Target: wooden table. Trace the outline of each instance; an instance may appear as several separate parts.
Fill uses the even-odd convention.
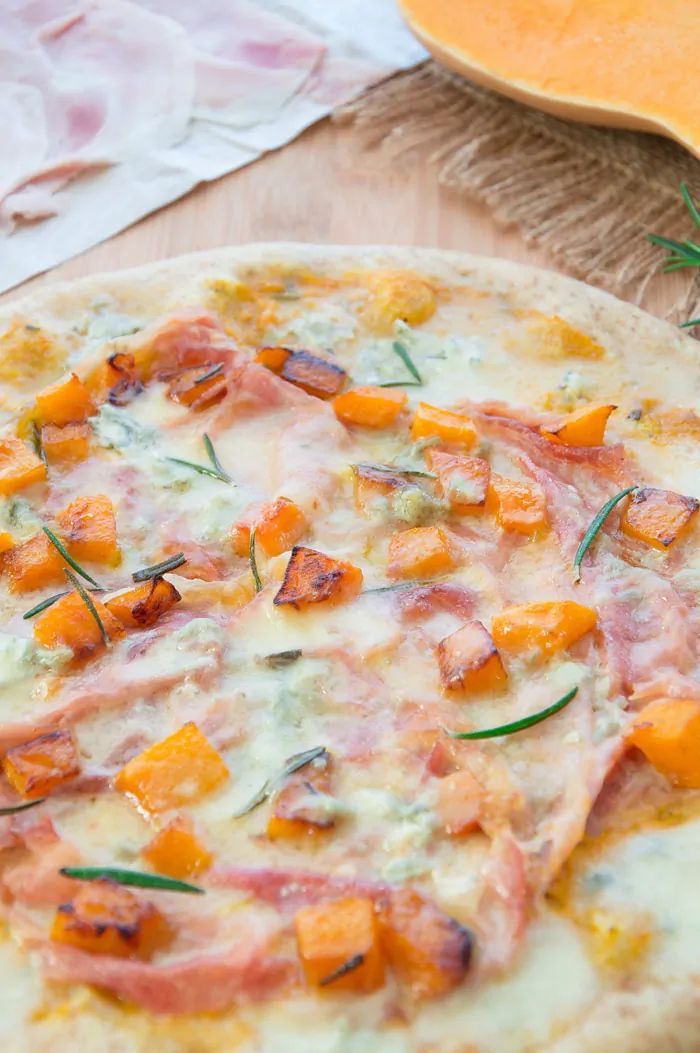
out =
[[[453,194],[439,185],[435,169],[425,160],[389,167],[379,154],[363,149],[356,132],[325,119],[289,145],[216,182],[201,186],[184,198],[150,216],[105,243],[0,297],[1,303],[49,281],[72,278],[149,262],[168,256],[227,245],[256,241],[284,240],[329,243],[379,243],[447,248],[500,256],[545,266],[553,266],[544,253],[527,245],[515,230],[504,230],[495,224],[486,207]],[[647,299],[646,308],[661,313],[677,292],[678,284],[669,279]]]

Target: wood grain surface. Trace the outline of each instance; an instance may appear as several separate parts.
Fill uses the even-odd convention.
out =
[[[200,186],[186,197],[162,209],[108,241],[5,294],[0,301],[8,301],[47,282],[128,267],[187,252],[253,241],[290,240],[326,243],[379,243],[438,247],[499,256],[543,266],[554,266],[545,254],[526,244],[516,231],[499,228],[484,205],[463,200],[439,185],[435,171],[427,159],[389,166],[382,156],[362,148],[353,129],[325,120],[309,130],[291,144],[218,181]],[[678,282],[660,281],[644,305],[661,314],[678,292]]]

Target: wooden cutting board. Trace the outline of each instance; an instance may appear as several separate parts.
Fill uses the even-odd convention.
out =
[[[47,282],[136,265],[172,255],[250,241],[284,240],[329,243],[379,243],[436,247],[500,256],[541,266],[553,266],[544,254],[526,244],[515,230],[503,230],[494,222],[485,206],[464,200],[439,185],[434,167],[427,163],[393,164],[390,168],[378,154],[362,149],[354,130],[324,121],[309,130],[291,144],[218,181],[203,186],[99,246],[0,297],[0,302],[10,300]],[[659,314],[675,299],[679,286],[670,279],[647,306]]]

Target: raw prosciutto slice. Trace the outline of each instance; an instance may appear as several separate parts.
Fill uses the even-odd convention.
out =
[[[291,961],[270,955],[265,945],[252,942],[250,938],[242,936],[239,945],[229,951],[211,955],[200,955],[184,961],[162,966],[131,960],[87,953],[70,947],[53,944],[44,946],[41,957],[45,976],[53,981],[90,984],[108,990],[126,1001],[135,1003],[155,1014],[219,1012],[239,1002],[256,1002],[275,996],[295,978],[296,967]]]
[[[234,889],[249,893],[259,899],[278,907],[293,910],[308,903],[351,895],[377,898],[388,891],[389,886],[379,882],[371,882],[355,878],[291,868],[253,867],[230,867],[213,870],[207,877],[207,882],[217,887]]]

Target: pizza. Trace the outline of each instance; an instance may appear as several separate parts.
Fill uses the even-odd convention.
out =
[[[43,290],[6,306],[0,318],[1,780],[0,854],[2,1007],[12,1050],[198,1053],[355,1053],[566,1053],[700,1050],[700,625],[698,345],[666,324],[570,279],[504,262],[431,251],[279,245],[217,251]]]

